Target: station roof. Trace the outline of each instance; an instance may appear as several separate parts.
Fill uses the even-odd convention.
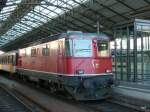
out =
[[[106,33],[111,36],[112,34],[112,26],[117,23],[123,21],[127,21],[131,19],[131,18],[135,18],[150,19],[150,0],[1,0],[0,3],[0,49],[4,51],[8,51],[17,49],[23,47],[28,43],[41,38],[44,38],[50,35],[68,31],[69,30],[81,31],[86,32],[96,32],[97,30],[96,26],[98,21],[99,21],[100,30]]]

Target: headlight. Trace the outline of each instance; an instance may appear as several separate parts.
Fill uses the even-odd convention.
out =
[[[111,73],[111,70],[106,69],[106,73]]]
[[[84,74],[84,70],[76,70],[76,74]]]

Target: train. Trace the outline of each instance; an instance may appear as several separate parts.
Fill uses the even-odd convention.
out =
[[[97,100],[104,99],[110,97],[112,87],[114,80],[112,70],[112,63],[111,54],[109,48],[109,36],[103,33],[98,34],[94,33],[85,33],[78,31],[72,31],[70,32],[62,33],[49,36],[47,38],[43,38],[34,42],[30,43],[27,47],[19,49],[15,51],[8,52],[0,55],[0,70],[6,71],[12,73],[9,75],[20,77],[23,79],[34,81],[40,84],[45,84],[49,87],[50,91],[57,92],[61,91],[65,91],[66,94],[70,95],[73,99],[78,100]]]

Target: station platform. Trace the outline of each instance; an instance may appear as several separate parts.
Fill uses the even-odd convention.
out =
[[[134,105],[139,108],[150,108],[150,81],[138,82],[131,82],[121,81],[118,86],[114,86],[113,89],[113,98],[117,99],[118,100],[122,100],[122,101],[132,105]]]

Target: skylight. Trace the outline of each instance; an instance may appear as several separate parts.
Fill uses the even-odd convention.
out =
[[[34,28],[36,28],[53,19],[57,17],[65,12],[69,11],[73,8],[79,5],[76,2],[82,3],[88,1],[86,0],[43,0],[40,4],[34,7],[34,9],[24,16],[19,23],[17,23],[2,36],[3,38],[7,38],[8,40],[12,40],[17,38],[30,31]],[[0,13],[4,13],[8,10],[9,10],[8,14],[3,17],[3,21],[4,20],[10,15],[10,11],[14,10],[16,6],[11,6],[11,5],[14,0],[8,0],[7,6],[8,5],[10,5],[8,9],[7,7]],[[17,4],[20,0],[15,0]]]
[[[4,7],[0,13],[0,20],[4,21],[5,20],[9,17],[11,13],[17,6],[17,4],[18,4],[22,1],[20,0],[7,0],[6,6]]]

